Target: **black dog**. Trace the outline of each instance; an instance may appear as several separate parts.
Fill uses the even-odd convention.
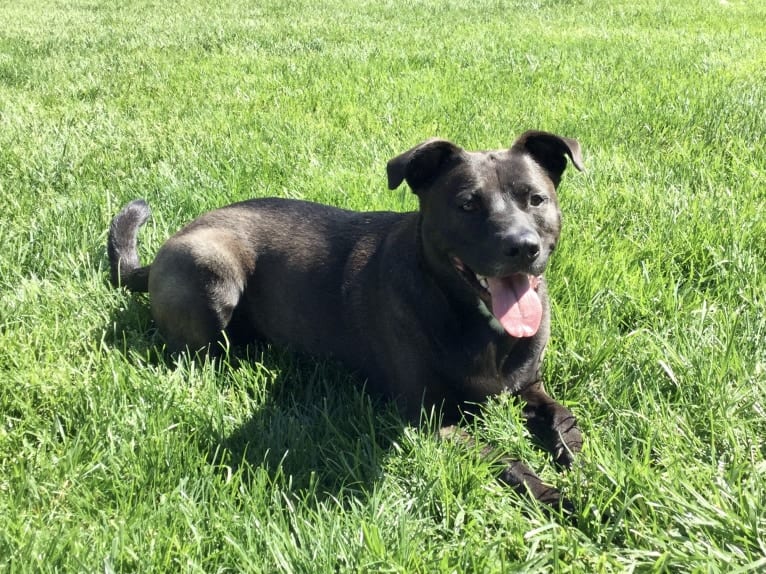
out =
[[[234,340],[263,339],[287,345],[309,353],[335,356],[367,378],[370,387],[395,399],[410,419],[417,420],[423,407],[439,407],[448,425],[462,417],[463,407],[506,391],[522,398],[530,431],[553,453],[557,462],[568,467],[583,441],[572,414],[544,392],[539,368],[549,333],[549,306],[543,273],[560,233],[560,216],[555,193],[568,159],[582,170],[579,144],[574,140],[538,131],[524,133],[508,150],[469,152],[447,141],[434,138],[417,146],[388,162],[388,186],[393,190],[405,180],[419,198],[419,212],[353,212],[308,202],[279,199],[255,199],[205,213],[166,241],[150,266],[139,267],[136,245],[137,230],[150,215],[145,201],[133,201],[115,217],[110,227],[108,247],[112,284],[150,293],[153,316],[171,351],[211,349],[224,333]],[[522,462],[508,461],[500,479],[552,505],[560,502],[557,490],[545,486]]]

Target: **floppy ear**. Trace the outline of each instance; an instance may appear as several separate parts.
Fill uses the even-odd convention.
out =
[[[530,155],[534,161],[544,168],[556,187],[559,183],[563,172],[566,166],[566,157],[568,156],[575,167],[580,171],[584,171],[580,146],[576,140],[541,131],[527,131],[519,137],[510,150],[517,151]]]
[[[412,190],[416,193],[434,179],[440,170],[444,169],[463,149],[446,140],[440,139],[430,139],[414,147],[389,161],[387,165],[388,185],[389,189],[396,189],[405,179]]]

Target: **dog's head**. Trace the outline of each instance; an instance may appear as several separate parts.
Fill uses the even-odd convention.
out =
[[[532,337],[539,328],[543,312],[537,288],[550,256],[556,245],[560,230],[560,214],[556,197],[556,190],[569,158],[578,170],[583,170],[580,146],[575,140],[540,131],[527,131],[508,150],[469,152],[446,140],[434,139],[424,142],[391,160],[387,167],[389,188],[394,189],[406,180],[420,202],[423,249],[431,264],[459,277],[487,306],[509,334],[515,337]]]

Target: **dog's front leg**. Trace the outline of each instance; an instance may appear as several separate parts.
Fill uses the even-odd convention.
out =
[[[575,455],[581,450],[583,439],[574,416],[568,409],[551,398],[544,390],[542,381],[537,381],[520,392],[519,397],[526,403],[523,407],[523,415],[530,431],[554,457],[556,463],[567,468],[571,467]]]
[[[574,508],[571,502],[561,496],[559,490],[543,482],[537,474],[521,461],[505,456],[498,456],[498,449],[487,444],[481,445],[473,436],[463,429],[454,425],[441,427],[439,434],[442,439],[456,440],[470,448],[479,449],[481,457],[495,464],[501,464],[502,468],[497,476],[498,480],[523,495],[530,495],[537,500],[556,509],[561,509],[571,514]]]

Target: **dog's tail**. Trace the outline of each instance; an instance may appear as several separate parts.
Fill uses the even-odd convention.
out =
[[[143,225],[150,215],[149,205],[142,199],[133,201],[124,207],[113,219],[109,229],[107,250],[110,267],[110,282],[116,287],[124,286],[132,291],[141,292],[148,292],[148,280],[150,266],[141,267],[138,256],[137,245],[137,236],[139,228]]]

